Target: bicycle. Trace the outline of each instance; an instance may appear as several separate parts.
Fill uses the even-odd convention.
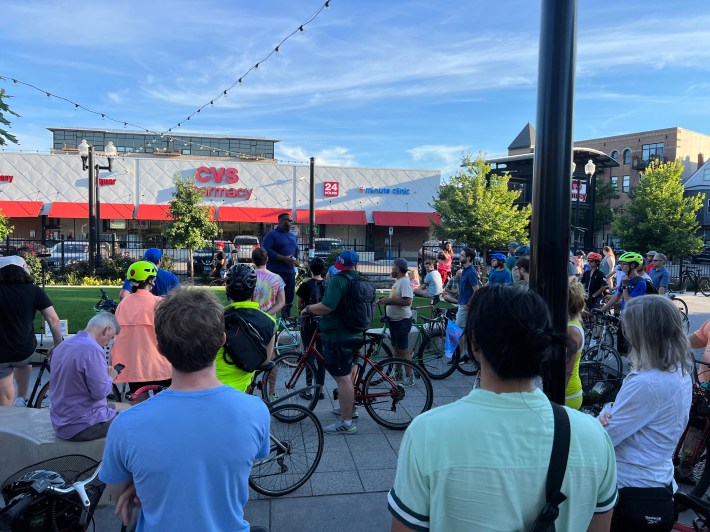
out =
[[[710,436],[710,383],[699,383],[696,377],[693,389],[693,395],[688,423],[676,447],[673,457],[673,463],[675,467],[675,477],[678,482],[694,484],[698,482],[706,466],[707,447]],[[710,366],[706,362],[696,361],[696,365]]]
[[[302,348],[299,318],[295,317],[284,318],[278,316],[276,327],[276,340],[274,348],[277,355],[283,352],[295,350],[301,352]]]
[[[0,531],[42,531],[55,530],[68,531],[85,531],[90,522],[95,529],[93,515],[106,485],[97,478],[102,464],[84,455],[67,455],[43,461],[22,469],[5,480],[0,488],[6,505],[0,512]]]
[[[679,532],[706,532],[710,530],[710,504],[706,501],[678,490],[673,496],[676,516],[672,530]],[[680,513],[688,510],[693,511],[697,517],[693,521],[691,526],[678,522],[678,516]]]
[[[433,401],[433,391],[431,380],[419,365],[407,360],[391,356],[375,362],[366,353],[356,353],[353,363],[357,368],[353,378],[356,405],[363,405],[374,421],[384,427],[395,430],[404,430],[417,415],[431,408]],[[307,350],[300,355],[293,352],[281,355],[274,360],[274,367],[264,375],[262,392],[266,398],[272,394],[281,396],[287,393],[291,404],[299,404],[312,411],[319,400],[319,393],[289,393],[309,387],[306,384],[307,375],[316,375],[316,369],[309,357],[313,356],[323,365],[325,360],[315,347],[320,333],[316,331],[312,338]],[[414,384],[407,387],[397,382],[397,375],[401,372],[412,375]],[[382,333],[364,333],[376,341],[385,337]],[[299,421],[299,416],[294,416],[291,421]],[[333,395],[337,400],[337,389]],[[365,373],[367,365],[369,370]]]
[[[710,297],[710,277],[704,276],[701,273],[699,268],[687,267],[683,271],[679,279],[679,290],[681,293],[685,291],[688,286],[692,283],[694,288],[694,293],[696,296],[699,290],[705,297]]]
[[[614,348],[619,326],[619,319],[611,314],[603,314],[600,309],[594,309],[586,315],[584,321],[584,338],[585,336],[584,349],[586,350],[597,345],[603,345]]]
[[[260,494],[273,497],[285,495],[296,490],[308,481],[315,471],[322,457],[324,441],[322,425],[313,412],[300,404],[281,404],[309,389],[317,396],[317,385],[297,390],[275,401],[266,403],[271,415],[270,438],[270,452],[267,458],[254,461],[249,478],[249,486]]]

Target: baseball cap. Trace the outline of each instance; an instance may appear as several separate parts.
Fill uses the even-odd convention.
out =
[[[508,243],[508,247],[512,247],[516,248],[520,245],[517,242],[513,241],[512,241]]]
[[[14,256],[0,257],[0,269],[6,266],[15,265],[13,266],[18,266],[22,268],[28,273],[30,273],[29,267],[23,257],[16,255],[12,255]]]
[[[408,270],[408,264],[405,258],[398,258],[393,260],[393,264],[399,268],[403,269],[404,270]]]
[[[148,248],[144,254],[144,259],[153,263],[156,264],[162,259],[162,252],[157,248]]]
[[[648,251],[646,254],[647,258],[649,256],[654,256],[658,253],[656,251],[650,250],[652,251]]]
[[[220,247],[224,247],[224,242],[222,241],[218,241],[217,243],[216,241],[216,246]]]
[[[334,265],[337,270],[342,271],[347,270],[353,267],[359,262],[359,255],[355,251],[347,250],[343,251],[337,259]]]

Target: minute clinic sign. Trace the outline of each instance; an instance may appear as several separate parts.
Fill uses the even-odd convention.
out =
[[[238,169],[230,167],[223,168],[217,167],[203,167],[196,168],[195,175],[195,179],[206,186],[195,186],[205,197],[218,197],[237,198],[249,200],[254,190],[250,188],[225,186],[214,186],[214,184],[219,185],[236,185],[239,181]]]

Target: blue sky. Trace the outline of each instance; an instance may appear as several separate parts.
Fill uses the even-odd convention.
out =
[[[325,0],[203,1],[106,2],[26,1],[3,1],[3,30],[0,35],[0,75],[21,80],[148,130],[163,131],[181,121],[180,131],[278,138],[276,155],[280,160],[303,161],[313,155],[321,165],[455,170],[464,153],[501,155],[526,122],[535,123],[540,12],[539,0],[437,2],[412,0],[331,0],[331,6],[223,98],[185,124],[186,116],[221,93],[322,6]],[[574,140],[676,126],[710,134],[710,6],[706,0],[663,1],[658,0],[579,0]],[[8,103],[22,118],[12,117],[12,130],[22,144],[14,149],[48,151],[52,139],[46,127],[124,128],[25,87],[0,79],[0,86],[13,96]]]

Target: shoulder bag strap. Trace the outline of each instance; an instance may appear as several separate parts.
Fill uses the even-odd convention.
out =
[[[571,435],[568,415],[563,407],[551,402],[554,421],[554,436],[546,483],[546,505],[540,513],[533,527],[532,532],[549,530],[549,525],[555,522],[559,514],[559,505],[568,498],[560,492],[567,466]]]

